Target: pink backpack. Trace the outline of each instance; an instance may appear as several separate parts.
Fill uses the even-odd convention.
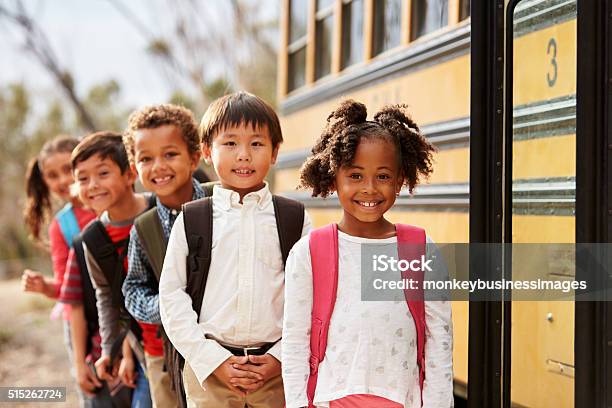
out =
[[[338,239],[337,224],[332,224],[313,230],[310,234],[309,245],[311,257],[313,280],[313,300],[310,345],[310,375],[308,379],[307,392],[310,407],[314,407],[313,402],[316,388],[318,373],[318,366],[325,356],[329,326],[335,303],[338,283]],[[419,369],[419,377],[421,392],[421,407],[425,368],[424,354],[425,348],[425,330],[426,326],[423,290],[422,291],[423,272],[406,271],[401,273],[403,278],[411,278],[419,282],[419,290],[405,289],[404,293],[410,312],[415,323],[417,336],[417,354],[416,358]],[[396,224],[398,244],[406,243],[422,245],[398,245],[399,251],[399,259],[411,260],[419,258],[426,253],[426,235],[423,229],[413,226],[402,224]]]

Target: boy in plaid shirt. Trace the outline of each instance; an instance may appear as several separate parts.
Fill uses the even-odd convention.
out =
[[[183,107],[168,104],[145,107],[130,116],[128,127],[124,135],[124,140],[131,164],[135,168],[144,187],[156,195],[156,210],[162,229],[163,237],[166,242],[182,204],[204,197],[204,192],[197,181],[193,178],[193,172],[197,169],[200,158],[200,139],[192,113]],[[130,240],[128,250],[128,273],[123,285],[126,310],[139,321],[158,325],[160,324],[158,284],[157,279],[143,247],[143,240],[156,238],[151,236],[144,237],[139,235],[134,226],[130,233]],[[153,403],[157,407],[177,406],[177,399],[167,372],[163,370],[164,360],[162,342],[160,337],[152,339],[145,338],[145,358]],[[147,347],[147,342],[151,345],[156,347]]]

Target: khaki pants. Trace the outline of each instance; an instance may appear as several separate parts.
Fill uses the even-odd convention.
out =
[[[283,408],[285,404],[283,385],[282,378],[280,375],[270,380],[261,388],[255,392],[243,398],[228,388],[213,375],[209,376],[204,382],[204,389],[199,383],[195,374],[189,365],[185,363],[183,374],[184,386],[187,398],[187,403],[189,408],[195,408],[199,407],[206,408],[246,408]]]
[[[153,356],[145,353],[146,371],[149,383],[152,403],[155,408],[177,407],[177,399],[173,390],[172,390],[170,378],[168,372],[163,370],[164,362],[163,356]]]

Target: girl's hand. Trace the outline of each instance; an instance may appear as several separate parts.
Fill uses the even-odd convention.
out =
[[[95,396],[95,392],[97,388],[102,388],[102,383],[98,379],[96,375],[90,366],[84,361],[75,364],[76,372],[76,376],[77,382],[82,391],[87,395],[91,397]]]
[[[48,290],[46,282],[43,275],[39,272],[25,269],[21,279],[22,287],[23,292],[32,292],[37,293],[46,294]]]
[[[118,371],[118,375],[122,382],[127,386],[131,388],[135,388],[136,384],[135,383],[136,378],[138,374],[135,369],[135,363],[132,357],[128,357],[124,356],[121,360]]]

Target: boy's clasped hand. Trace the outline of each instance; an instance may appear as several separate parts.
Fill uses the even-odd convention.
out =
[[[259,389],[269,380],[281,374],[281,364],[276,358],[269,354],[259,356],[255,355],[241,356],[233,356],[224,361],[213,373],[217,379],[223,383],[230,389],[242,397]]]

